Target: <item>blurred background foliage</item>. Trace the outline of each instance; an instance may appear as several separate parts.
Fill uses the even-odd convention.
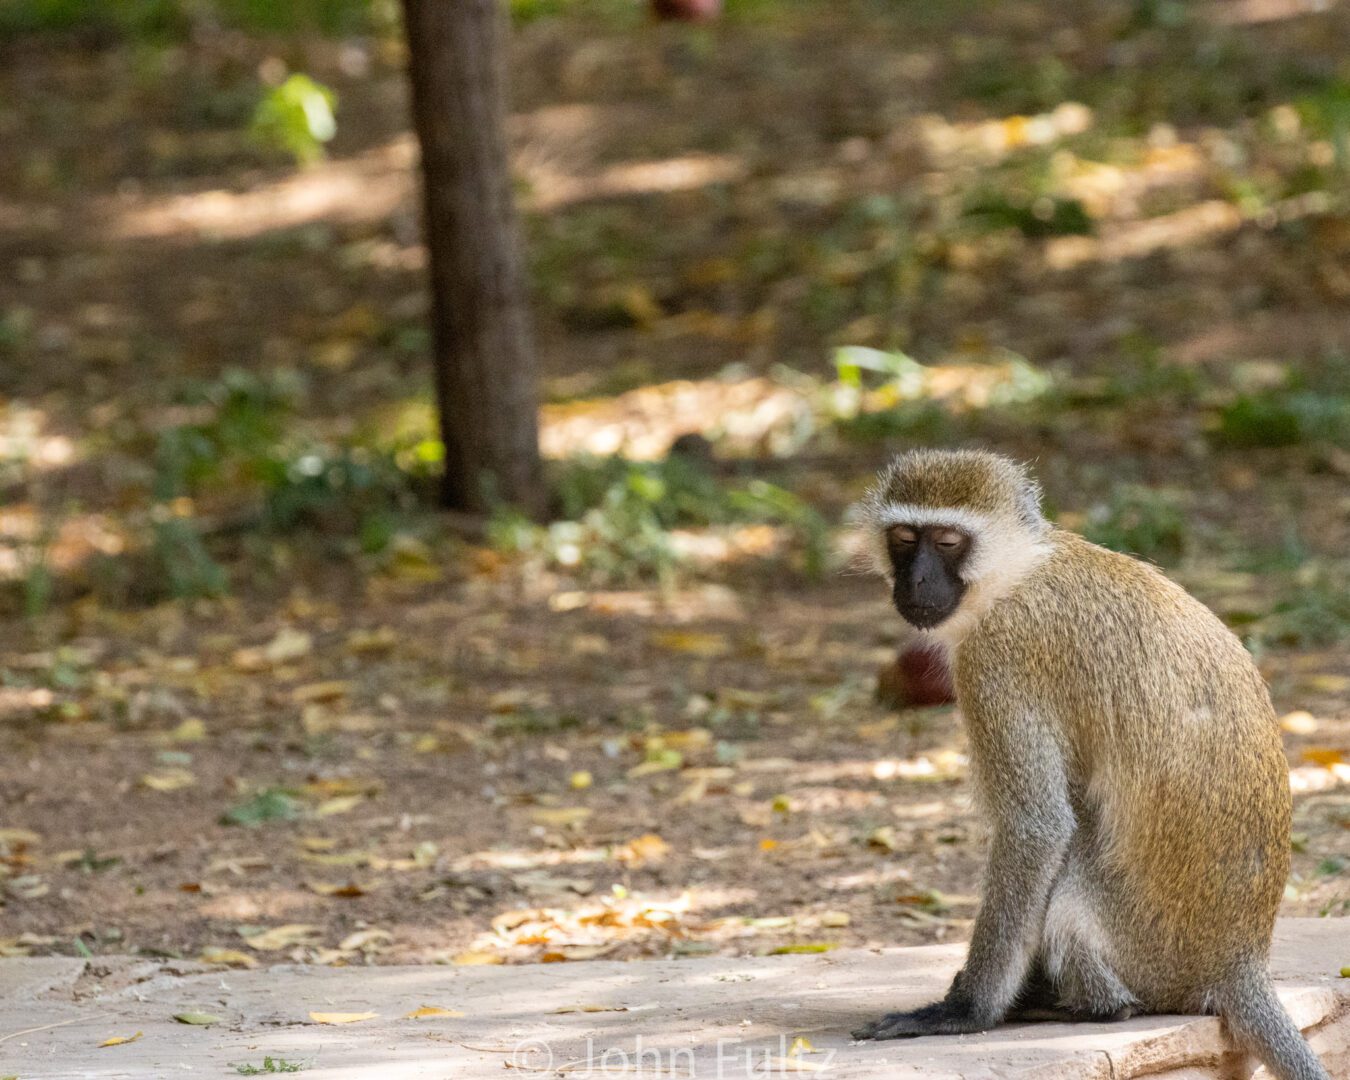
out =
[[[1274,545],[1250,515],[1270,516],[1302,552],[1296,572],[1343,586],[1344,512],[1303,512],[1346,472],[1350,421],[1346,192],[1350,68],[1293,7],[1100,0],[1070,15],[1039,5],[731,0],[715,24],[658,28],[637,0],[511,0],[518,104],[513,136],[546,369],[544,435],[556,521],[532,524],[503,507],[480,541],[521,567],[573,582],[674,582],[767,564],[808,582],[840,564],[838,516],[886,454],[914,443],[991,443],[1041,460],[1055,513],[1094,540],[1202,577]],[[85,589],[119,600],[223,596],[241,580],[228,565],[291,565],[297,533],[365,569],[463,557],[464,536],[426,509],[439,458],[422,364],[427,347],[409,183],[399,13],[394,0],[123,0],[117,4],[16,0],[0,8],[0,43],[14,53],[10,85],[33,87],[9,126],[25,148],[2,172],[13,197],[65,205],[120,190],[128,245],[177,244],[176,267],[197,283],[198,320],[185,330],[155,290],[110,301],[81,284],[75,256],[16,252],[17,282],[0,305],[8,430],[0,477],[23,512],[3,535],[16,605],[31,616]],[[65,484],[39,463],[47,436],[77,463],[105,454],[103,475]],[[85,383],[66,400],[37,373],[41,358],[75,350]],[[380,211],[360,213],[342,185],[397,189]],[[45,311],[44,286],[64,276],[80,318]],[[1350,631],[1334,604],[1307,617],[1319,641]],[[109,423],[79,424],[81,402],[112,392]],[[97,108],[71,96],[80,71],[109,93]],[[115,367],[148,395],[134,404],[116,399]],[[1288,603],[1263,641],[1291,641]],[[257,313],[258,325],[226,328],[220,312]],[[211,297],[213,258],[236,277]],[[271,304],[238,280],[255,273]],[[665,456],[683,435],[697,452]]]
[[[881,464],[914,445],[990,446],[1033,465],[1057,524],[1160,565],[1212,607],[1257,655],[1282,720],[1298,809],[1286,914],[1344,914],[1350,732],[1350,4],[1347,0],[727,0],[719,19],[659,22],[648,0],[512,0],[510,147],[539,346],[541,439],[551,514],[533,521],[502,504],[484,519],[439,512],[433,499],[445,455],[435,427],[417,166],[396,0],[0,0],[0,810],[0,902],[23,921],[0,953],[134,951],[222,963],[267,922],[323,929],[283,955],[323,963],[532,960],[584,940],[616,957],[955,940],[972,914],[981,850],[958,798],[966,751],[951,713],[873,705],[905,640],[882,587],[862,572],[846,514]],[[496,918],[525,908],[550,912],[543,922]]]

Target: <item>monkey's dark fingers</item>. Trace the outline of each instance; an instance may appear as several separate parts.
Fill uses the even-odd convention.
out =
[[[958,1018],[946,1002],[941,1001],[910,1011],[900,1011],[889,1013],[853,1033],[856,1039],[893,1039],[945,1033],[962,1029],[965,1025],[957,1023]]]

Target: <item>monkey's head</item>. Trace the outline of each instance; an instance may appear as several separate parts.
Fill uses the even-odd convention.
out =
[[[856,512],[864,530],[869,563],[891,583],[893,603],[903,618],[917,628],[928,631],[947,623],[958,611],[971,610],[995,599],[1002,583],[1012,581],[1043,555],[1047,523],[1040,511],[1040,487],[1026,469],[1007,458],[987,452],[919,450],[897,457],[883,470]]]

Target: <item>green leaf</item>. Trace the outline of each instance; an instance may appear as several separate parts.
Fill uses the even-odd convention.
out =
[[[233,825],[252,828],[269,821],[279,821],[293,820],[300,815],[300,805],[294,796],[284,790],[272,788],[260,792],[248,800],[228,810],[220,819],[222,824]]]
[[[221,1023],[222,1019],[215,1015],[197,1011],[189,1011],[172,1015],[173,1019],[179,1023],[197,1026],[206,1026]]]

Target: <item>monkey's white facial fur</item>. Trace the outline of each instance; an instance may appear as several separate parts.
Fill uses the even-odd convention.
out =
[[[1047,534],[1050,526],[1039,513],[1039,488],[1026,472],[1006,459],[978,452],[918,451],[894,460],[853,514],[861,529],[865,564],[895,587],[896,571],[887,541],[887,531],[899,525],[914,530],[952,528],[970,537],[969,549],[959,566],[958,577],[965,587],[955,611],[934,627],[921,627],[942,643],[953,648],[1000,597],[1005,595],[1050,553]],[[941,497],[950,496],[950,505],[940,504]],[[922,498],[906,499],[912,493]]]

